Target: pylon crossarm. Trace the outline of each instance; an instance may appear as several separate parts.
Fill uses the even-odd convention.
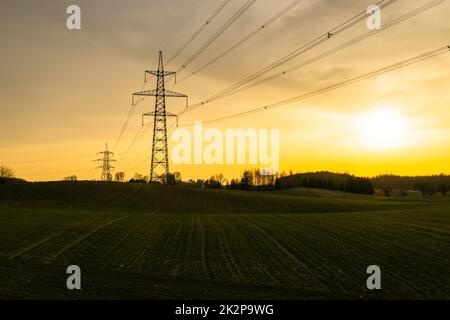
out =
[[[178,93],[173,91],[167,90],[164,91],[165,95],[165,96],[170,97],[189,98],[188,97],[188,96],[184,94]]]
[[[167,112],[167,117],[175,117],[176,119],[176,126],[178,129],[178,118],[179,120],[178,115],[173,114],[169,113],[168,114]]]
[[[134,93],[133,96],[133,97],[138,96],[156,96],[156,90],[146,90],[148,91],[143,91]]]
[[[164,76],[164,77],[172,75],[176,75],[176,72],[168,71],[162,71],[150,70],[146,70],[145,73],[145,82],[147,82],[147,75],[149,74],[155,76]]]
[[[173,114],[168,112],[165,113],[167,114],[157,114],[158,116],[175,117],[177,118],[176,120],[177,122],[177,126],[178,128],[178,115]],[[144,126],[144,117],[149,116],[153,117],[155,116],[155,112],[150,112],[148,113],[142,114],[142,126]]]
[[[157,91],[159,90],[147,90],[145,91],[137,92],[132,95],[135,96],[160,96],[171,97],[184,98],[188,98],[187,95],[168,90],[164,90],[162,95]]]
[[[156,114],[153,112],[149,112],[151,113],[142,114],[142,126],[144,126],[144,117],[149,116],[153,116]]]

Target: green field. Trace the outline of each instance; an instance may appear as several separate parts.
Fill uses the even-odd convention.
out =
[[[315,190],[294,190],[283,192],[254,192],[207,190],[153,185],[86,182],[53,182],[51,183],[13,184],[0,186],[0,298],[153,299],[167,298],[172,299],[265,299],[332,299],[450,299],[450,199],[443,197],[431,199],[370,197]],[[69,291],[66,287],[66,267],[72,263],[82,268],[82,291]],[[382,291],[366,290],[366,267],[376,264],[382,268]]]

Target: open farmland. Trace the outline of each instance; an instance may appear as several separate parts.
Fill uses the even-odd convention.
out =
[[[345,197],[335,192],[325,196],[292,192],[277,192],[259,193],[205,190],[153,185],[82,182],[78,183],[53,183],[15,184],[0,186],[0,298],[71,298],[84,299],[107,298],[153,299],[164,298],[280,298],[298,299],[321,298],[377,298],[450,299],[450,200],[443,198],[436,200],[389,199],[373,197]],[[82,292],[66,290],[66,267],[74,263],[82,268]],[[383,291],[369,292],[366,288],[366,268],[373,264],[381,266]]]

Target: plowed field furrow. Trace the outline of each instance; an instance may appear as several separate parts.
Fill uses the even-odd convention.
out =
[[[309,222],[312,227],[316,228],[324,236],[328,234],[330,238],[335,241],[347,243],[348,248],[352,248],[351,252],[353,257],[349,257],[345,265],[363,266],[367,267],[374,264],[378,264],[372,260],[385,261],[389,258],[387,250],[377,250],[375,245],[374,247],[371,242],[367,240],[367,235],[365,232],[361,238],[356,231],[358,229],[351,229],[352,233],[346,233],[340,232],[339,228],[333,228],[333,226],[323,226],[320,222],[316,223],[315,220],[313,223]],[[386,281],[389,282],[389,277],[391,277],[398,281],[399,280],[403,282],[404,286],[408,287],[412,294],[416,295],[418,293],[416,286],[403,279],[405,278],[393,270],[386,270],[385,275]],[[386,239],[382,240],[386,242]]]
[[[444,266],[449,264],[450,262],[445,256],[441,256],[434,248],[427,245],[418,234],[413,233],[409,225],[401,226],[393,226],[389,223],[386,223],[382,226],[368,222],[364,222],[354,225],[340,221],[337,225],[329,226],[324,226],[324,228],[336,230],[341,230],[340,234],[350,235],[351,233],[355,241],[363,241],[370,246],[374,257],[379,257],[385,261],[385,267],[390,266],[389,271],[396,277],[405,281],[404,272],[406,268],[410,270],[409,275],[410,277],[418,268],[423,269],[424,262],[432,260],[438,257],[441,263],[438,267],[433,268],[432,273],[439,272],[446,272]],[[422,292],[433,292],[439,285],[433,277],[429,277],[427,273],[413,281],[417,291],[419,287]],[[383,241],[389,249],[380,250],[377,242]],[[412,236],[407,242],[400,234]],[[445,251],[446,245],[440,247]],[[365,229],[365,233],[360,231]]]
[[[66,245],[60,250],[54,253],[47,257],[45,261],[48,263],[55,259],[59,256],[63,254],[70,249],[80,244],[80,243],[96,233],[109,226],[110,225],[123,219],[125,219],[125,217],[120,217],[122,218],[117,218],[109,221],[95,228],[74,241]]]

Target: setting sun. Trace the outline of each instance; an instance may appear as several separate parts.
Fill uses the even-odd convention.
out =
[[[371,111],[363,116],[359,119],[359,124],[361,135],[361,141],[364,146],[370,149],[382,150],[402,147],[406,146],[409,127],[409,121],[401,117],[401,115],[395,110],[388,108],[380,108]]]

